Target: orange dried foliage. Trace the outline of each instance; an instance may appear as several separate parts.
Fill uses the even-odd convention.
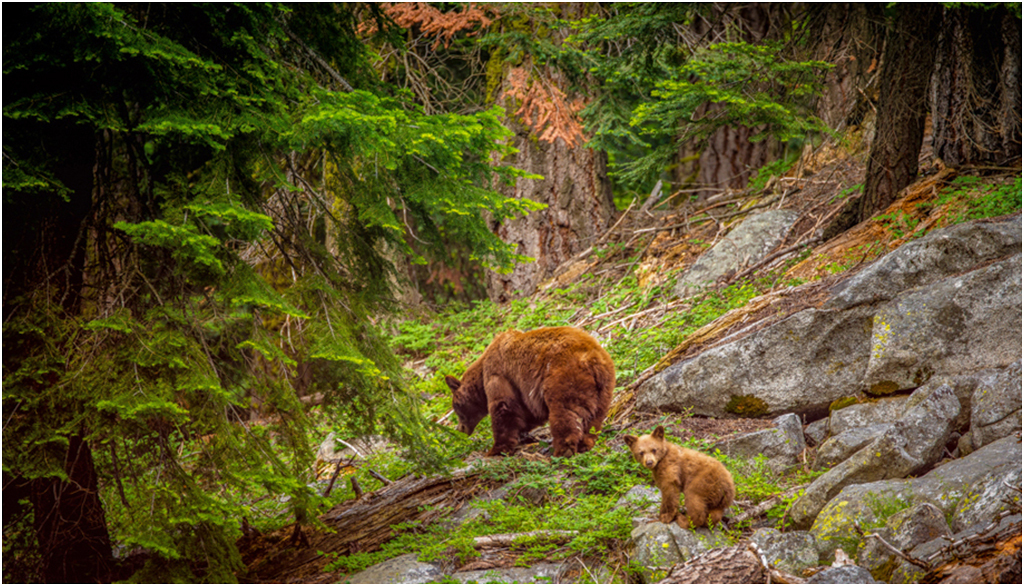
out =
[[[509,73],[504,96],[515,99],[520,105],[515,114],[538,135],[539,140],[552,143],[559,138],[565,141],[569,149],[574,147],[583,140],[583,129],[576,116],[586,103],[580,98],[570,101],[562,90],[550,78],[538,77],[531,81],[529,71],[523,67],[515,67]]]
[[[424,36],[434,36],[436,39],[432,49],[436,50],[443,41],[446,49],[455,35],[465,32],[467,36],[473,36],[477,31],[490,25],[496,15],[496,10],[492,7],[481,9],[471,3],[462,11],[442,12],[424,2],[411,2],[409,3],[383,3],[384,11],[396,24],[408,29],[418,25]],[[377,31],[376,23],[371,20],[362,23],[357,30],[361,34],[371,34]]]

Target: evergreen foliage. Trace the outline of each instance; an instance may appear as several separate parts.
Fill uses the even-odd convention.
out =
[[[737,32],[726,33],[727,41],[709,43],[705,36],[683,33],[704,16],[705,7],[685,4],[625,3],[614,7],[607,18],[589,17],[571,23],[578,32],[566,42],[566,53],[573,55],[577,67],[602,83],[594,98],[581,113],[593,137],[589,145],[609,152],[617,179],[630,189],[649,184],[671,163],[681,144],[691,141],[701,144],[721,128],[743,126],[755,129],[754,142],[770,137],[782,142],[829,131],[813,114],[814,99],[821,88],[821,73],[832,66],[824,62],[798,59],[782,41],[745,42]]]
[[[300,398],[323,394],[323,411],[344,434],[383,432],[407,445],[422,468],[438,467],[443,456],[423,438],[425,422],[371,316],[392,309],[392,250],[411,252],[408,241],[418,241],[418,253],[445,259],[444,241],[456,238],[486,265],[506,269],[519,258],[490,231],[484,212],[496,223],[538,207],[530,202],[504,198],[490,188],[522,173],[491,162],[510,153],[498,111],[430,115],[375,80],[350,6],[41,4],[5,10],[4,61],[4,443],[4,479],[66,483],[68,437],[84,437],[95,456],[101,498],[114,541],[122,548],[142,547],[153,555],[141,578],[226,581],[242,566],[234,544],[242,518],[257,520],[278,510],[259,502],[283,500],[299,525],[314,522],[318,498],[312,474],[316,430]],[[32,512],[20,508],[11,527],[31,528]],[[8,551],[4,554],[27,560],[28,551]]]

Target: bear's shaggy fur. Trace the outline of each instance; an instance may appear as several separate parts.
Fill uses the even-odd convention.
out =
[[[460,431],[470,435],[484,415],[490,414],[494,443],[487,456],[511,453],[519,443],[521,436],[549,420],[555,456],[569,456],[592,449],[597,437],[590,429],[600,430],[610,404],[615,382],[614,365],[608,353],[585,331],[571,327],[555,327],[523,332],[512,330],[498,334],[479,359],[469,366],[461,380],[447,375],[446,382],[453,391],[453,408],[458,417]]]
[[[721,462],[711,457],[664,440],[664,427],[658,426],[652,434],[638,437],[629,435],[624,438],[636,460],[647,468],[653,471],[655,484],[660,490],[662,497],[659,519],[662,523],[677,522],[682,528],[696,528],[712,523],[720,523],[724,512],[733,502],[735,490],[731,475]],[[679,501],[680,491],[685,497],[686,514],[679,513]]]

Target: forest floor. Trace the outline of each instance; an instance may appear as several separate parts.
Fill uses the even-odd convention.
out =
[[[553,561],[566,564],[568,579],[593,581],[596,567],[605,567],[622,579],[636,578],[625,553],[631,518],[613,510],[615,502],[633,485],[651,486],[650,478],[631,461],[620,438],[625,433],[645,433],[660,424],[681,444],[704,450],[725,437],[771,427],[769,419],[706,419],[683,413],[645,413],[635,408],[633,392],[644,379],[670,364],[760,329],[803,309],[821,305],[832,285],[903,243],[941,226],[986,214],[1009,213],[1003,208],[977,211],[1016,189],[1016,210],[1020,208],[1020,169],[948,169],[931,163],[928,152],[922,153],[922,178],[907,188],[893,205],[875,217],[824,241],[819,235],[860,191],[864,157],[824,150],[807,154],[780,176],[756,178],[746,190],[720,193],[697,204],[672,200],[648,213],[632,203],[601,243],[564,266],[532,296],[501,306],[485,302],[393,324],[396,351],[405,358],[414,391],[426,399],[423,412],[440,426],[454,427],[444,374],[459,375],[498,331],[572,324],[591,332],[614,357],[619,383],[601,441],[592,452],[566,460],[550,458],[550,435],[546,427],[532,433],[536,441],[509,458],[481,458],[491,441],[486,420],[472,439],[444,436],[440,442],[463,463],[476,465],[433,483],[397,465],[406,474],[385,484],[357,475],[361,482],[338,480],[347,498],[321,517],[322,525],[296,533],[294,526],[244,536],[239,544],[248,573],[241,579],[264,582],[336,582],[372,564],[409,551],[442,563],[450,572]],[[682,300],[671,294],[676,276],[753,211],[784,208],[798,212],[799,219],[773,253],[750,269],[724,276],[710,291]],[[731,539],[741,539],[760,526],[785,528],[785,510],[798,488],[822,473],[811,469],[814,448],[808,448],[802,469],[784,475],[772,474],[762,462],[725,461],[737,482],[737,503],[732,517],[752,517],[730,527]],[[524,537],[501,546],[487,545],[486,536],[539,532],[574,536],[570,539]],[[388,471],[398,457],[393,451],[347,472]],[[458,526],[447,523],[470,503],[483,512]],[[505,484],[501,498],[493,491]]]

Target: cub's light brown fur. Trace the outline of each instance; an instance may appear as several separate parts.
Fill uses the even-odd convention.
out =
[[[664,523],[677,522],[682,528],[693,528],[720,523],[724,512],[733,502],[735,491],[732,477],[721,462],[711,457],[664,440],[664,427],[658,426],[652,434],[637,437],[629,435],[624,438],[636,460],[647,468],[653,471],[655,484],[660,490],[662,497],[659,520]],[[685,496],[686,515],[679,512],[679,502],[680,492]]]
[[[585,331],[571,327],[555,327],[523,332],[512,330],[498,334],[479,359],[469,366],[462,379],[449,376],[444,379],[453,392],[453,408],[458,418],[460,431],[470,435],[482,418],[490,413],[494,444],[487,456],[511,453],[517,446],[521,436],[549,420],[555,456],[569,456],[587,451],[594,446],[597,436],[590,429],[600,430],[607,413],[615,383],[614,365],[608,353]]]

